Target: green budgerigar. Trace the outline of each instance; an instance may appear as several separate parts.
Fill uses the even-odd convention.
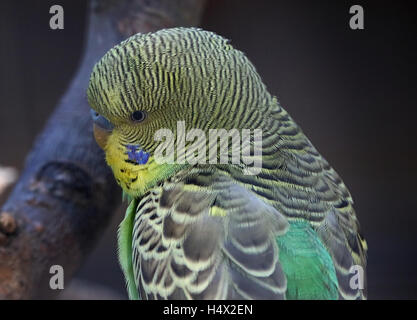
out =
[[[127,283],[130,299],[365,299],[366,242],[361,237],[351,195],[339,176],[318,152],[274,96],[270,94],[252,64],[242,52],[233,48],[227,39],[210,32],[195,28],[171,28],[152,33],[134,35],[108,51],[93,69],[88,89],[88,99],[91,106],[96,141],[104,149],[107,161],[130,203],[118,234],[119,258]]]

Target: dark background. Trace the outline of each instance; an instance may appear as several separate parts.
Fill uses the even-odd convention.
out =
[[[321,153],[340,174],[353,195],[358,216],[369,247],[368,272],[369,299],[417,298],[417,219],[416,86],[416,12],[408,1],[271,1],[213,0],[208,2],[201,26],[231,39],[234,46],[244,51],[255,65],[271,93],[275,94]],[[76,70],[82,54],[86,12],[86,1],[0,1],[0,165],[14,166],[22,170],[25,157]],[[79,272],[77,278],[92,284],[96,283],[111,288],[126,298],[123,278],[117,263],[116,246],[116,227],[123,216],[119,213],[98,245]],[[365,30],[350,30],[349,25],[349,7],[355,4],[363,5],[365,12]],[[49,7],[54,4],[63,5],[65,13],[65,30],[51,30],[49,26]]]

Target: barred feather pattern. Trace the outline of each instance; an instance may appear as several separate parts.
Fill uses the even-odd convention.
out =
[[[135,273],[135,279],[143,299],[281,299],[285,296],[286,280],[279,262],[279,254],[275,239],[277,235],[284,233],[288,226],[286,219],[278,211],[255,196],[226,176],[206,171],[195,176],[181,172],[174,178],[148,193],[139,203],[133,233],[133,262]],[[209,186],[203,186],[203,180],[210,181]]]
[[[133,36],[112,49],[98,62],[93,71],[88,90],[88,98],[91,106],[111,121],[122,134],[120,143],[138,143],[149,152],[155,151],[154,132],[161,128],[169,128],[176,134],[176,121],[185,121],[186,129],[197,128],[207,131],[212,128],[239,129],[263,129],[262,172],[256,176],[245,175],[240,165],[218,165],[196,166],[176,174],[170,181],[162,182],[147,193],[139,204],[135,222],[133,242],[133,260],[136,282],[143,298],[285,298],[286,279],[280,267],[278,247],[271,240],[285,230],[288,220],[307,220],[317,233],[333,259],[338,281],[340,299],[365,299],[366,291],[349,287],[350,269],[354,264],[366,267],[366,244],[359,232],[359,224],[354,210],[352,197],[340,177],[314,147],[302,131],[274,97],[270,95],[254,67],[242,52],[233,48],[227,40],[213,33],[193,28],[176,28]],[[146,110],[149,116],[139,129],[125,121],[134,110]],[[241,235],[235,230],[246,228]]]

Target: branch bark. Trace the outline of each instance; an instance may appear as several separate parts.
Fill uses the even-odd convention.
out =
[[[93,140],[89,110],[85,94],[90,73],[94,64],[107,50],[127,37],[138,32],[142,33],[173,26],[189,26],[197,24],[204,5],[204,0],[160,0],[156,1],[136,0],[105,0],[91,2],[89,8],[89,25],[84,57],[77,73],[27,158],[25,168],[11,195],[0,211],[0,299],[21,299],[53,297],[57,292],[49,288],[49,270],[52,265],[62,265],[65,271],[65,282],[69,280],[89,252],[107,224],[121,199],[120,192],[109,169],[104,162],[104,155]]]

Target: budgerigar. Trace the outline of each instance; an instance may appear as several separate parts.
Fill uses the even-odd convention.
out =
[[[88,99],[91,106],[96,140],[105,152],[106,160],[130,202],[118,234],[119,258],[127,283],[129,298],[134,299],[365,299],[366,242],[361,236],[350,193],[338,175],[318,152],[274,96],[270,94],[252,64],[242,52],[233,48],[229,41],[214,33],[195,28],[171,28],[152,33],[134,35],[108,51],[93,69],[88,89]],[[225,147],[230,156],[227,162],[216,161],[222,149],[215,147],[215,156],[194,147],[207,141],[212,129],[224,129],[227,134]],[[242,157],[244,148],[253,149],[261,141],[261,153],[253,156],[262,162],[259,172],[251,172],[247,161],[232,161],[230,145],[240,142]],[[173,161],[161,161],[156,155],[164,142],[167,152],[175,149]],[[206,139],[183,139],[184,132],[204,132]],[[180,161],[187,151],[199,158],[198,162]],[[173,134],[175,140],[158,139],[162,129]],[[244,144],[244,130],[252,134]],[[255,129],[261,131],[261,139],[253,134]]]

